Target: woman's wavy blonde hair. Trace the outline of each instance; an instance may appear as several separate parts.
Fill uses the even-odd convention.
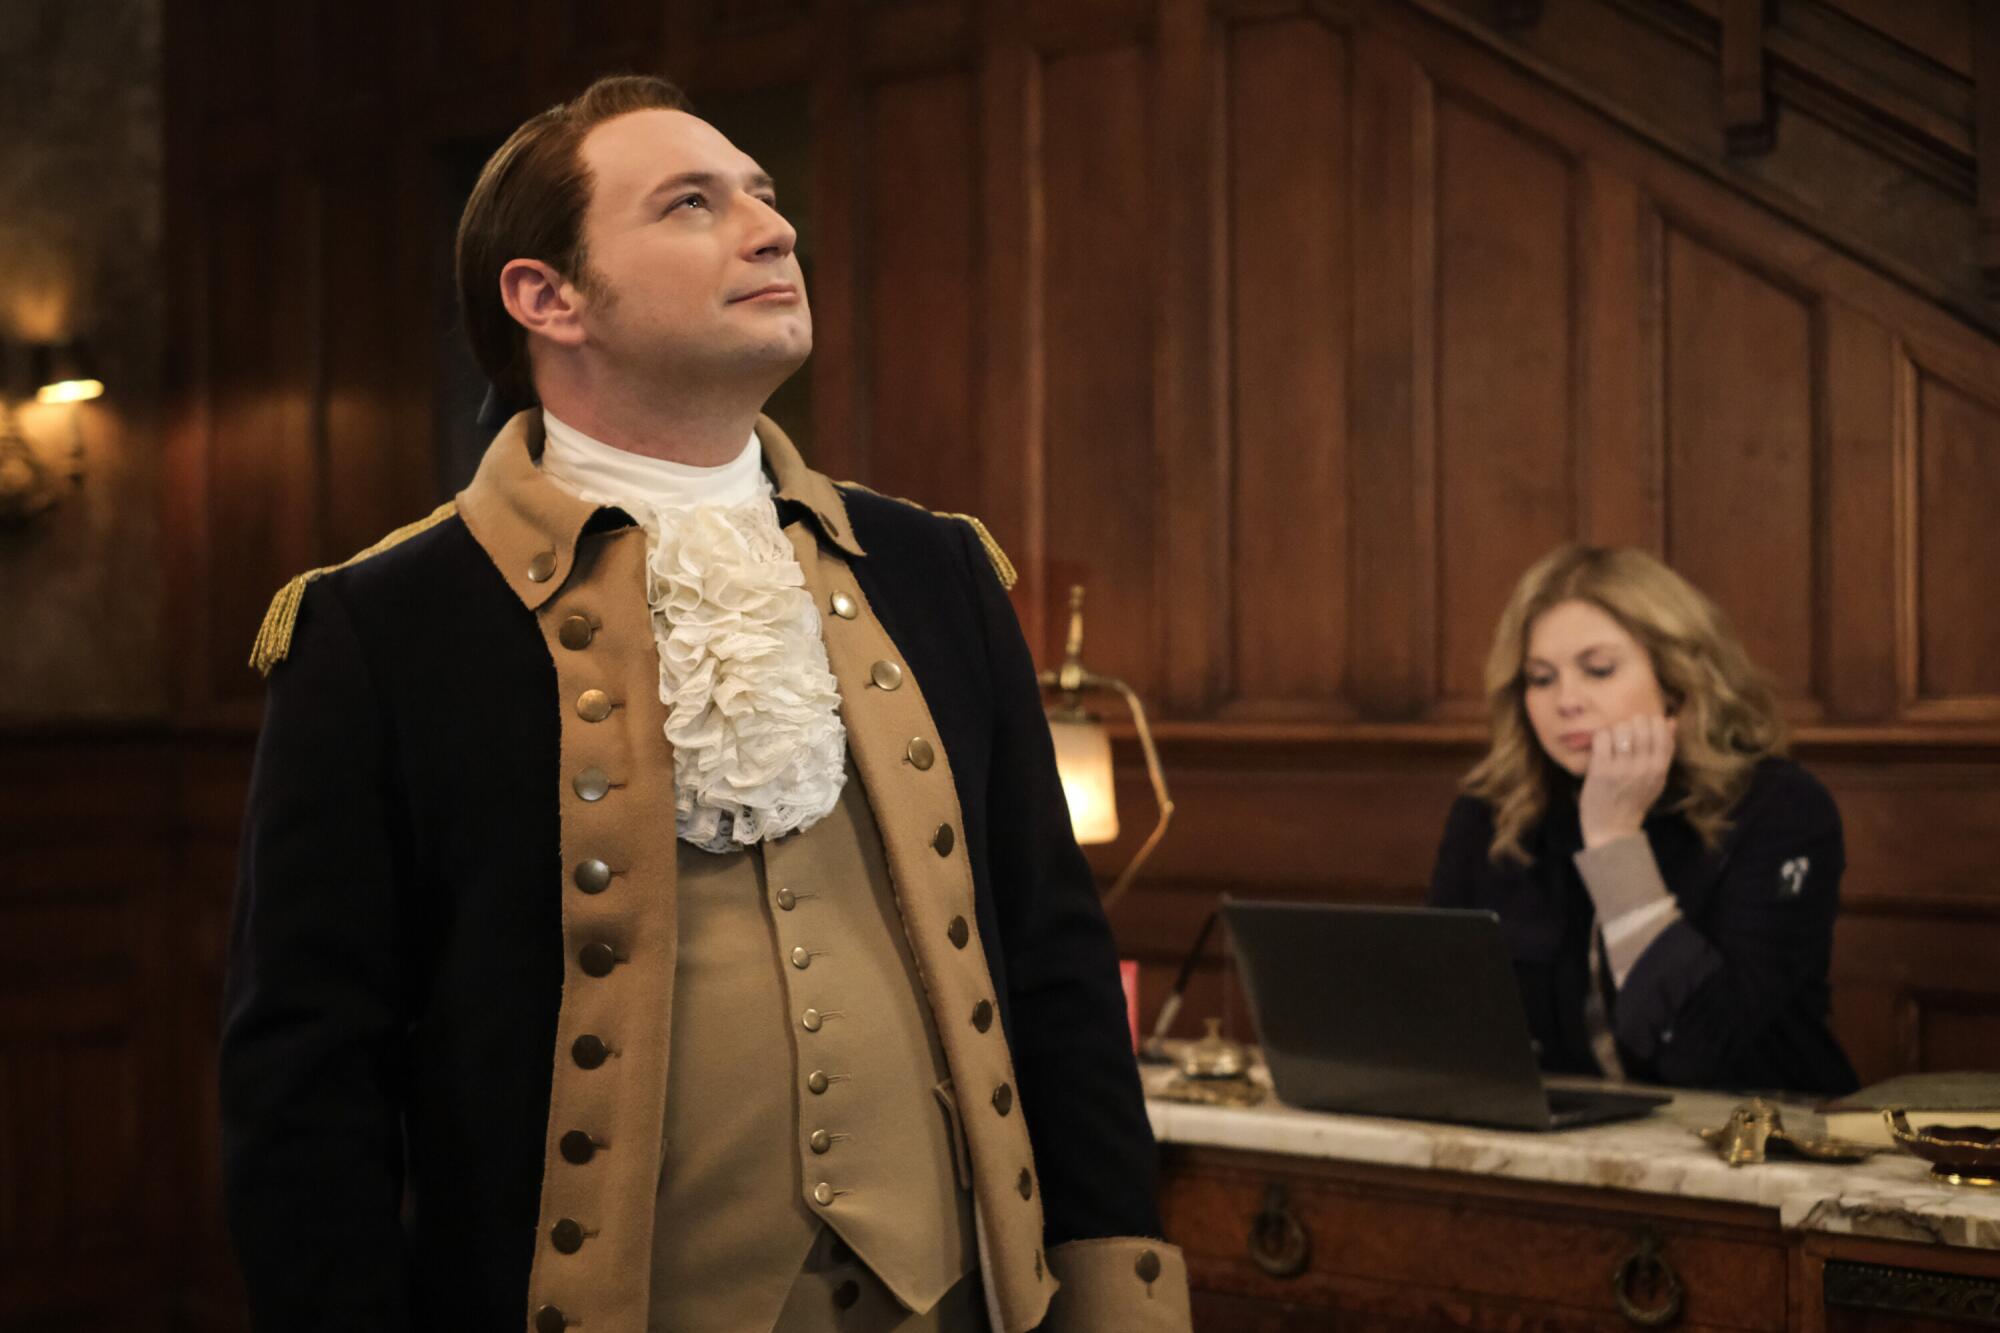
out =
[[[1566,545],[1543,557],[1522,575],[1500,619],[1485,669],[1492,741],[1487,755],[1464,777],[1462,789],[1492,805],[1495,831],[1488,855],[1529,863],[1522,838],[1544,815],[1550,782],[1559,770],[1540,745],[1526,713],[1524,667],[1532,627],[1541,614],[1567,600],[1587,601],[1611,616],[1646,650],[1670,711],[1679,719],[1671,781],[1685,792],[1675,806],[1712,849],[1728,826],[1728,814],[1742,795],[1758,760],[1783,751],[1785,736],[1771,683],[1750,659],[1724,615],[1708,598],[1659,560],[1642,550]]]

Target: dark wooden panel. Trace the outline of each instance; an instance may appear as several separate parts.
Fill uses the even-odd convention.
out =
[[[380,0],[318,0],[318,4],[300,5],[310,13],[313,97],[323,104],[386,96],[392,91],[397,68],[395,47],[399,36],[395,6]]]
[[[1349,634],[1351,694],[1364,718],[1399,719],[1416,716],[1432,698],[1435,395],[1435,93],[1429,75],[1408,53],[1376,35],[1361,33],[1354,40],[1354,333],[1349,409],[1351,451],[1349,501],[1354,534],[1348,571],[1352,626]]]
[[[1148,179],[1150,117],[1146,52],[1126,46],[1055,58],[1043,70],[1042,124],[1092,126],[1092,134],[1053,134],[1045,141],[1041,180],[1046,246],[1043,366],[1046,394],[1048,576],[1043,586],[1052,606],[1061,604],[1069,581],[1085,582],[1091,590],[1091,659],[1098,670],[1121,677],[1149,696],[1161,680],[1155,565],[1159,470],[1152,428],[1154,322]]]
[[[1826,509],[1821,522],[1830,539],[1822,543],[1827,581],[1824,591],[1826,662],[1825,696],[1833,716],[1846,719],[1883,719],[1897,710],[1897,645],[1903,634],[1896,611],[1899,564],[1896,469],[1902,445],[1897,357],[1889,334],[1880,324],[1841,302],[1827,306],[1827,342],[1823,386],[1827,434]]]
[[[279,177],[246,179],[239,190],[214,199],[203,241],[208,277],[207,307],[212,313],[208,367],[209,414],[205,540],[214,577],[205,699],[226,699],[253,695],[257,680],[243,665],[272,593],[295,573],[312,565],[319,548],[319,481],[311,448],[303,376],[314,311],[298,285],[300,243],[310,223],[293,186]]]
[[[1815,572],[1815,337],[1813,308],[1803,295],[1779,284],[1703,239],[1671,226],[1665,239],[1666,558],[1729,613],[1754,657],[1791,700],[1811,701],[1815,687],[1814,603],[1818,588]]]
[[[1969,75],[1974,4],[1981,0],[1822,0],[1826,4],[1960,75]]]
[[[980,340],[976,306],[965,298],[977,283],[978,241],[975,85],[970,74],[956,73],[880,86],[871,94],[870,218],[867,267],[870,485],[944,511],[981,512],[980,475],[965,464],[975,408],[974,366]]]
[[[1575,459],[1579,538],[1597,544],[1660,548],[1662,444],[1659,399],[1657,224],[1635,182],[1586,158],[1573,178],[1578,194],[1576,226],[1577,338],[1574,350],[1577,441]]]
[[[1345,41],[1314,20],[1298,20],[1237,28],[1229,40],[1229,209],[1231,380],[1233,389],[1232,514],[1233,695],[1238,702],[1332,701],[1342,693],[1348,653],[1347,563],[1349,558],[1347,380],[1353,314],[1348,214],[1356,205],[1349,168],[1347,51]]]
[[[1576,532],[1572,418],[1572,169],[1564,153],[1477,105],[1445,97],[1438,109],[1437,199],[1438,279],[1438,693],[1444,700],[1480,701],[1491,629],[1522,569]]]
[[[327,174],[319,193],[321,254],[318,258],[321,337],[313,386],[317,464],[326,522],[319,560],[340,560],[371,545],[391,529],[421,517],[429,509],[430,459],[422,445],[400,436],[396,418],[400,387],[409,373],[399,340],[390,333],[404,327],[406,303],[396,281],[400,230],[396,216],[380,208],[381,165],[345,164]]]
[[[1992,589],[2000,583],[2000,542],[1995,541],[1994,516],[2000,512],[2000,409],[1984,396],[1917,365],[1916,370],[1915,494],[1917,650],[1916,693],[1920,700],[1959,698],[1980,701],[1984,713],[2000,717],[2000,616],[1994,613]]]

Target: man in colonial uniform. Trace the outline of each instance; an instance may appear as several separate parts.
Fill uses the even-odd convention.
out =
[[[340,567],[304,574],[278,596],[255,651],[271,685],[247,817],[227,992],[220,1082],[230,1217],[258,1329],[686,1331],[1186,1330],[1190,1316],[1180,1252],[1157,1238],[1153,1156],[1108,931],[1068,825],[1030,659],[1002,586],[1012,571],[980,526],[829,482],[757,411],[810,350],[810,319],[789,228],[762,171],[656,79],[621,78],[531,120],[489,162],[460,225],[459,279],[468,332],[499,393],[523,402],[456,500]]]

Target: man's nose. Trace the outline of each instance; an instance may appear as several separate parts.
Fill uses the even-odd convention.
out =
[[[797,231],[774,206],[752,196],[748,203],[751,218],[745,247],[752,256],[762,259],[778,259],[789,255],[794,251],[797,241]]]

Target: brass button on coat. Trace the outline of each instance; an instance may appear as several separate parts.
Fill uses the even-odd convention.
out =
[[[1019,1174],[1017,1181],[1017,1189],[1021,1197],[1025,1200],[1031,1198],[1033,1191],[1033,1183],[1031,1173],[1027,1168],[1023,1168]]]
[[[1143,1282],[1151,1283],[1159,1277],[1162,1267],[1161,1261],[1157,1253],[1150,1248],[1141,1253],[1135,1264],[1135,1272]]]
[[[998,1114],[1004,1117],[1010,1113],[1013,1103],[1013,1094],[1010,1085],[1003,1083],[996,1088],[992,1097],[992,1102]]]
[[[589,646],[594,636],[596,627],[589,617],[582,615],[572,615],[565,618],[560,624],[558,638],[563,647],[572,650],[580,650]]]
[[[830,598],[830,607],[834,614],[843,619],[854,619],[858,613],[858,606],[854,598],[843,591],[835,591]]]
[[[990,1029],[993,1018],[993,1007],[990,1001],[982,999],[976,1004],[972,1013],[972,1022],[977,1031],[984,1033]]]
[[[886,691],[892,691],[900,687],[903,679],[903,670],[897,663],[885,660],[875,662],[871,669],[870,678],[875,686]]]
[[[558,1252],[565,1254],[574,1254],[582,1247],[584,1236],[582,1226],[573,1220],[565,1218],[557,1222],[551,1229],[551,1243]]]
[[[613,706],[607,693],[599,689],[585,690],[578,698],[576,708],[578,715],[586,721],[594,723],[603,721],[611,714]]]
[[[816,1032],[820,1030],[822,1025],[822,1015],[817,1009],[807,1008],[801,1016],[801,1027],[810,1032]]]
[[[823,1154],[829,1151],[832,1145],[832,1137],[825,1129],[819,1129],[812,1132],[808,1141],[811,1150],[816,1154]]]
[[[559,1149],[562,1156],[568,1163],[580,1165],[591,1161],[599,1145],[585,1131],[573,1130],[564,1134],[559,1141]]]
[[[814,1070],[808,1076],[806,1082],[808,1088],[814,1095],[825,1093],[829,1085],[829,1080],[824,1071]]]
[[[797,899],[793,891],[787,888],[782,888],[777,891],[775,898],[777,905],[781,910],[790,911],[795,908]]]
[[[955,845],[955,832],[949,824],[941,824],[935,832],[931,844],[939,856],[949,856]]]
[[[579,953],[579,963],[582,970],[591,977],[604,977],[612,971],[617,961],[615,951],[611,945],[600,942],[585,946]]]
[[[954,947],[962,949],[966,946],[969,940],[969,927],[963,916],[955,916],[948,925],[947,935]]]
[[[600,1067],[608,1056],[608,1049],[602,1039],[592,1034],[586,1034],[578,1037],[573,1043],[571,1050],[573,1062],[579,1067],[585,1069],[595,1069]]]
[[[535,1314],[535,1333],[562,1333],[567,1326],[567,1320],[559,1308],[552,1305],[545,1305],[538,1308]]]
[[[602,893],[609,886],[612,872],[607,863],[599,859],[591,858],[578,863],[573,873],[574,882],[581,891],[588,894]]]
[[[813,1198],[816,1203],[822,1206],[830,1205],[835,1197],[835,1193],[831,1185],[825,1182],[820,1182],[814,1187]]]
[[[790,954],[790,961],[795,968],[803,970],[809,967],[812,955],[805,947],[795,947]]]
[[[529,580],[536,583],[547,582],[554,574],[557,564],[556,554],[552,549],[535,554],[529,562],[526,573]]]
[[[596,802],[609,792],[611,784],[608,776],[601,768],[591,767],[576,775],[573,781],[573,788],[577,796],[587,802]]]
[[[936,757],[933,745],[927,740],[921,737],[911,738],[906,748],[906,755],[910,763],[920,771],[927,771],[933,766]]]

